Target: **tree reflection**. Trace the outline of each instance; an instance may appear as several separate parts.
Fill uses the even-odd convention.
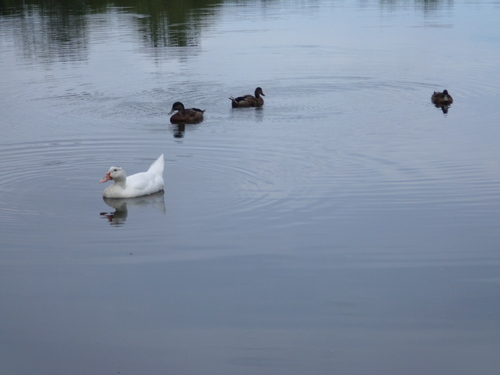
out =
[[[36,58],[45,61],[51,61],[57,59],[64,61],[85,59],[88,41],[87,34],[87,20],[81,16],[85,12],[80,8],[68,8],[55,1],[26,1],[19,5],[14,1],[4,0],[1,4],[0,11],[2,15],[10,14],[18,17],[8,18],[8,24],[12,29],[15,39],[21,42],[24,58]],[[77,1],[69,1],[72,3]]]
[[[139,25],[141,33],[148,44],[154,47],[177,46],[191,46],[199,44],[199,40],[200,32],[207,19],[215,13],[214,5],[223,4],[222,0],[217,1],[213,0],[185,0],[179,1],[157,0],[144,1],[136,0],[119,0],[113,2],[114,5],[127,10],[129,12],[144,16],[136,18]]]
[[[15,39],[20,41],[25,57],[35,58],[44,60],[81,61],[86,59],[89,32],[94,30],[95,22],[89,15],[113,12],[122,14],[127,13],[134,15],[131,27],[136,29],[148,47],[171,47],[198,46],[202,28],[208,25],[216,11],[215,5],[221,4],[224,0],[184,0],[180,1],[158,0],[59,0],[28,0],[21,2],[14,0],[0,0],[0,15],[9,16],[7,24],[14,33]]]
[[[145,46],[152,48],[200,46],[201,31],[209,25],[225,0],[54,0],[0,0],[0,16],[8,16],[3,24],[13,32],[16,40],[22,45],[23,53],[28,57],[51,61],[55,60],[70,61],[83,61],[87,59],[89,34],[103,23],[110,22],[109,17],[96,19],[90,15],[117,13],[133,15],[124,22],[130,22],[130,27],[136,30]],[[410,5],[427,12],[435,10],[447,4],[453,4],[453,0],[416,0]],[[380,0],[379,7],[408,6],[406,2],[400,2],[396,0]],[[280,2],[276,0],[261,0],[261,5],[265,6]],[[251,0],[232,0],[238,3],[245,3]],[[359,4],[362,8],[366,0],[359,0]],[[318,0],[308,0],[313,3]]]
[[[412,4],[408,2],[402,2],[399,0],[380,0],[380,6],[385,7],[393,8],[405,6],[411,6],[424,11],[424,13],[430,13],[439,9],[443,7],[444,5],[449,6],[453,6],[454,0],[414,0]]]

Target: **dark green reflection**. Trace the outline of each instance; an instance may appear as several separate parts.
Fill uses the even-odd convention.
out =
[[[452,7],[454,4],[454,0],[414,0],[413,3],[407,3],[400,0],[380,0],[379,3],[382,8],[393,8],[395,9],[402,6],[407,6],[409,5],[416,8],[421,10],[425,13],[430,13],[439,9],[445,6]]]
[[[136,19],[140,26],[140,31],[149,44],[155,47],[168,46],[186,46],[199,44],[199,33],[206,21],[214,14],[213,6],[223,3],[223,0],[178,0],[174,1],[162,0],[151,0],[147,1],[133,0],[120,0],[112,2],[106,2],[111,6],[120,7],[128,12],[144,16]]]
[[[129,20],[131,29],[137,31],[146,46],[154,48],[196,46],[200,44],[201,31],[215,19],[214,15],[225,0],[57,0],[0,0],[0,17],[6,17],[7,21],[0,25],[12,31],[15,39],[20,45],[25,58],[30,59],[69,61],[82,61],[86,59],[89,32],[91,27],[95,27],[95,18],[88,17],[89,14],[126,13],[131,15]],[[443,5],[453,4],[453,0],[414,0],[410,5],[430,13]],[[380,0],[378,6],[389,9],[407,3],[394,0]],[[277,0],[259,0],[260,5],[279,4]],[[231,0],[236,3],[246,3],[252,0]],[[358,6],[363,7],[367,0],[358,0]],[[319,0],[308,0],[315,3]],[[102,22],[107,22],[104,17]]]
[[[8,23],[4,24],[14,32],[16,41],[20,42],[25,57],[46,60],[85,60],[88,41],[89,28],[93,26],[88,15],[113,12],[126,13],[133,15],[130,19],[131,27],[137,30],[145,44],[154,47],[179,46],[193,46],[199,44],[201,29],[207,25],[215,12],[216,5],[221,4],[224,0],[118,0],[114,1],[106,0],[27,0],[21,2],[17,0],[0,0],[0,16],[8,16]]]

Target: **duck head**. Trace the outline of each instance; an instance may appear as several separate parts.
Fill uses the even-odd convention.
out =
[[[259,97],[259,95],[265,96],[261,87],[257,87],[255,91],[255,97]]]
[[[168,113],[169,115],[176,111],[180,111],[178,112],[183,113],[185,109],[184,105],[180,102],[175,102],[172,106],[172,108],[170,112]]]
[[[123,168],[119,167],[114,167],[113,165],[108,171],[103,179],[98,182],[102,183],[106,182],[110,180],[120,181],[126,179],[126,174]]]

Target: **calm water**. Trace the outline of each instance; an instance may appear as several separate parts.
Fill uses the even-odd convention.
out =
[[[104,1],[83,2],[9,1],[0,2],[0,344],[0,374],[202,374],[206,375],[277,374],[491,375],[500,369],[500,80],[500,1],[200,1],[184,2]],[[165,193],[116,203],[102,200],[103,184],[98,183],[111,165],[121,165],[130,174],[145,170],[161,153],[165,153]],[[205,122],[180,129],[169,124],[168,113],[174,101],[206,109]],[[231,110],[229,96],[251,93],[258,85],[264,89],[266,103],[262,109]],[[455,101],[446,113],[429,102],[432,92],[448,89]]]

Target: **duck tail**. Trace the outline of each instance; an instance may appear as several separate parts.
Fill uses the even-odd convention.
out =
[[[159,158],[154,162],[151,165],[148,171],[153,172],[153,173],[161,176],[163,175],[164,167],[164,156],[162,153]]]

